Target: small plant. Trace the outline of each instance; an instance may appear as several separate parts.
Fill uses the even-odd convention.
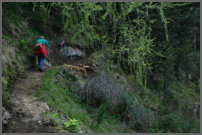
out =
[[[24,51],[24,55],[25,54],[28,56],[33,53],[33,51],[27,44],[25,40],[19,40],[18,43],[18,47],[20,51],[20,52],[18,53],[23,53],[21,51]]]
[[[47,116],[50,118],[54,125],[58,125],[60,122],[61,121],[59,115],[57,113],[53,112],[54,113],[50,112],[46,114],[48,115]]]
[[[20,48],[24,48],[26,45],[26,44],[25,40],[22,40],[18,41],[18,44]]]
[[[77,121],[74,117],[73,119],[69,119],[69,120],[63,123],[63,124],[65,128],[66,129],[70,131],[71,132],[77,132],[79,127],[79,124],[78,119]]]
[[[66,133],[68,131],[64,130],[59,130],[59,133]]]

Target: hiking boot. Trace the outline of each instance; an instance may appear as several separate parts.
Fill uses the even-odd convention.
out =
[[[43,69],[41,68],[38,69],[40,70],[38,71],[43,72]]]

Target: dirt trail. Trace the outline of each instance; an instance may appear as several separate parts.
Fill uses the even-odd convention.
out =
[[[19,76],[15,83],[10,89],[11,89],[11,93],[12,109],[11,111],[12,117],[9,121],[7,127],[5,127],[3,132],[12,133],[26,133],[51,132],[55,132],[50,130],[46,132],[40,122],[42,121],[46,112],[50,110],[47,104],[47,103],[40,101],[37,97],[37,91],[40,87],[40,77],[46,72],[40,72],[33,69],[28,69],[30,70],[25,71],[23,75]]]

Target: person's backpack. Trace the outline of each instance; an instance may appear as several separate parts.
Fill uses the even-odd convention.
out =
[[[42,42],[41,42],[37,44],[36,44],[33,49],[35,51],[40,50],[42,47]]]

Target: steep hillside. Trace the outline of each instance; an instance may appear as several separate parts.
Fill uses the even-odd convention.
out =
[[[2,101],[3,133],[49,133],[53,132],[58,133],[67,133],[71,132],[82,133],[134,133],[138,132],[165,133],[173,132],[184,133],[191,133],[200,132],[200,38],[199,25],[200,20],[199,15],[200,7],[200,3],[172,3],[160,2],[154,3],[136,2],[116,3],[112,2],[104,3],[100,2],[66,3],[49,2],[45,3],[31,3],[26,2],[18,3],[9,3],[3,2],[2,64]],[[45,67],[43,72],[39,72],[38,67],[37,60],[32,49],[37,39],[43,35],[50,44],[48,56],[45,61]]]

